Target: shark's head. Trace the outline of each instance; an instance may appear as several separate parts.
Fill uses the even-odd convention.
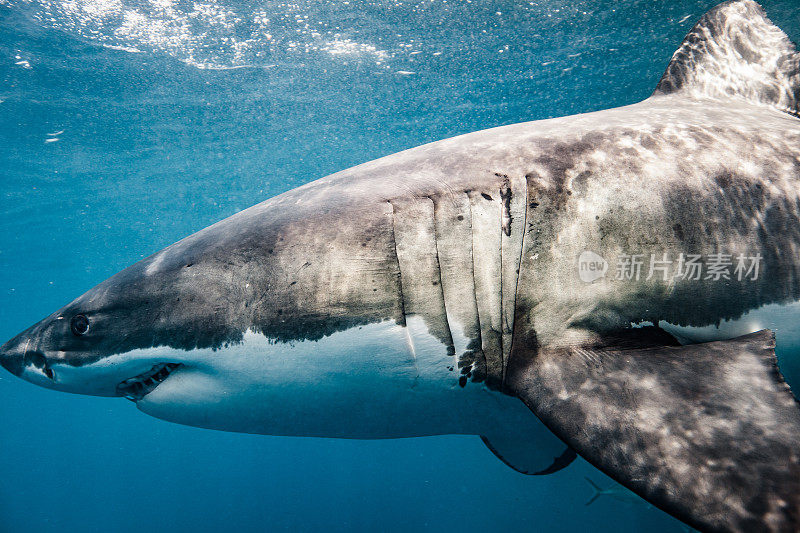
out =
[[[43,387],[74,393],[102,396],[126,396],[133,399],[141,399],[188,362],[187,354],[201,349],[216,348],[236,340],[241,334],[227,314],[233,314],[245,320],[245,313],[238,313],[236,301],[246,303],[244,299],[233,299],[226,279],[213,279],[219,273],[213,252],[197,253],[198,246],[187,246],[180,242],[120,272],[8,341],[0,349],[0,364],[15,375]],[[238,290],[239,297],[245,289]]]

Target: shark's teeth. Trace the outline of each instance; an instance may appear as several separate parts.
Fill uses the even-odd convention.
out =
[[[117,387],[117,391],[118,395],[123,396],[132,401],[138,401],[151,392],[171,374],[176,369],[182,365],[178,363],[160,363],[155,365],[148,371],[120,383]]]

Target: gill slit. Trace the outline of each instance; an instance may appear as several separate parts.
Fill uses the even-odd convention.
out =
[[[475,278],[475,230],[473,222],[472,201],[468,190],[464,192],[467,197],[467,206],[469,210],[470,238],[470,262],[472,285],[472,292],[475,302],[475,315],[477,319],[477,340],[484,368],[486,369],[486,374],[488,379],[488,374],[489,364],[483,346],[481,315],[477,299],[477,284]],[[473,361],[473,370],[475,364]]]
[[[528,219],[531,200],[528,195],[529,191],[527,174],[522,179],[523,190],[521,195],[524,200],[524,209],[523,222],[519,230],[522,234],[514,287],[513,310],[512,314],[513,322],[510,326],[511,334],[511,339],[508,354],[509,361],[504,361],[502,385],[505,386],[506,373],[513,349],[515,328],[518,322],[517,317],[517,305],[519,282],[523,266],[523,262],[528,224]]]
[[[455,348],[454,341],[447,310],[447,304],[444,293],[444,286],[442,276],[441,263],[439,253],[439,247],[437,233],[437,220],[436,218],[437,204],[431,196],[427,198],[432,202],[433,208],[432,212],[433,236],[434,246],[436,258],[436,266],[438,274],[438,285],[444,312],[444,322],[447,328],[448,342],[448,354],[455,358]]]
[[[500,356],[500,379],[502,384],[504,381],[506,362],[504,346],[504,336],[505,315],[503,294],[504,268],[503,257],[504,241],[506,236],[503,227],[503,220],[505,213],[505,201],[503,197],[501,184],[500,193],[501,200],[500,204],[498,229],[500,233],[500,237],[499,242],[500,246],[499,255],[500,262],[499,275],[499,286],[498,290],[500,303],[500,325],[499,340],[500,348],[499,352]]]
[[[419,377],[419,371],[417,365],[417,359],[415,347],[407,324],[405,306],[405,298],[403,288],[402,277],[403,279],[399,255],[397,250],[396,223],[395,208],[391,201],[387,201],[391,208],[392,222],[392,240],[395,259],[397,263],[398,279],[398,287],[401,316],[401,322],[411,356],[414,364],[415,374],[415,380],[412,387],[414,387]]]

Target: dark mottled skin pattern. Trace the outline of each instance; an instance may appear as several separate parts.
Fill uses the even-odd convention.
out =
[[[569,349],[538,352],[537,363],[511,375],[508,386],[522,392],[524,400],[554,432],[596,465],[618,479],[620,468],[625,470],[626,486],[702,531],[794,531],[800,520],[800,457],[796,440],[800,432],[800,409],[777,371],[773,335],[765,330],[731,341],[707,343],[684,347],[652,347],[635,350],[613,348]]]
[[[783,34],[771,28],[764,37],[777,43],[773,48],[759,40],[758,26],[767,24],[758,5],[745,1],[726,4],[704,17],[675,57],[651,103],[682,97],[686,105],[716,107],[716,113],[678,116],[667,113],[649,123],[612,130],[599,128],[568,138],[541,140],[542,152],[527,175],[530,209],[518,293],[514,341],[505,385],[581,455],[653,503],[698,528],[710,531],[796,531],[800,526],[800,411],[777,369],[772,335],[766,333],[703,345],[680,347],[660,328],[631,329],[630,324],[661,321],[684,326],[711,326],[769,304],[797,302],[800,294],[800,123],[795,119],[800,83],[797,74],[798,55]],[[707,254],[719,252],[763,256],[758,280],[666,280],[613,281],[615,263],[624,254]],[[739,60],[756,61],[756,57],[780,55],[779,72],[752,80],[706,79],[701,75],[715,69],[729,75],[724,63],[732,58],[724,39],[736,39]],[[577,258],[586,249],[601,255],[612,265],[609,276],[584,284],[578,277]],[[765,103],[789,113],[760,122],[772,113],[760,106]],[[754,20],[753,28],[736,27],[743,13]],[[756,42],[757,53],[747,54],[744,37]],[[727,95],[729,104],[707,98]]]
[[[757,129],[745,123],[699,123],[685,117],[663,124],[649,124],[646,131],[633,128],[588,132],[571,140],[538,140],[543,155],[534,160],[535,170],[528,173],[529,211],[522,272],[517,297],[517,334],[534,330],[543,344],[577,344],[635,323],[664,321],[683,326],[711,326],[771,303],[790,303],[800,299],[800,187],[800,125],[796,119],[776,114],[775,125]],[[616,260],[623,254],[668,254],[674,261],[680,253],[709,255],[716,252],[763,256],[758,280],[663,280],[658,276],[647,282],[645,268],[640,281],[614,281]],[[606,257],[611,269],[605,278],[588,285],[578,279],[577,257],[587,249]]]

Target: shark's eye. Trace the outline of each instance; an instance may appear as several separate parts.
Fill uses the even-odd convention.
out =
[[[79,314],[73,317],[70,322],[70,327],[73,334],[77,336],[81,336],[87,333],[89,329],[89,320],[85,315]]]

